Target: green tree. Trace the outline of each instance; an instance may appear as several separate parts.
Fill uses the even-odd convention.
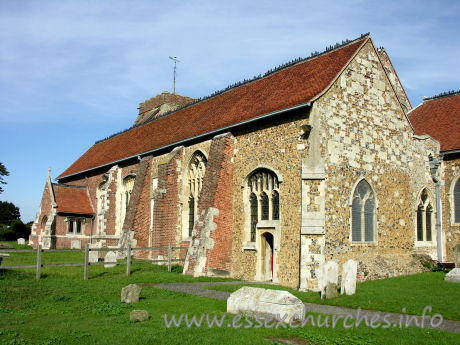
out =
[[[0,193],[2,193],[4,191],[2,187],[1,186],[2,184],[6,184],[6,183],[3,179],[4,176],[9,176],[9,173],[4,165],[0,161]]]
[[[31,230],[30,226],[26,225],[21,220],[17,219],[11,222],[10,230],[15,233],[15,240],[18,238],[23,238],[27,239],[29,237]]]
[[[9,226],[13,220],[18,219],[20,219],[20,214],[19,207],[15,206],[13,203],[5,201],[0,201],[0,224],[4,224]]]

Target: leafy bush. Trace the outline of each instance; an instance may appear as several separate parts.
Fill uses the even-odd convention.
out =
[[[14,241],[18,238],[15,232],[9,228],[0,228],[0,241]]]

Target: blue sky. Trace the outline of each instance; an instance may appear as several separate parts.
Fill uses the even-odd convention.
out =
[[[135,1],[84,1],[53,1],[1,0],[0,8],[0,160],[10,172],[1,201],[11,201],[20,207],[23,221],[33,220],[38,210],[48,169],[52,167],[52,178],[56,177],[98,140],[129,127],[136,118],[138,104],[164,90],[172,91],[172,65],[168,55],[179,57],[176,93],[193,97],[203,97],[232,83],[251,77],[297,57],[304,57],[342,40],[356,38],[362,33],[370,32],[376,46],[385,46],[413,105],[418,105],[424,97],[460,88],[460,1],[249,1]]]

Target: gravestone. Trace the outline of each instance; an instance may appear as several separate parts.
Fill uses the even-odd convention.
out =
[[[455,268],[460,268],[460,244],[456,244],[453,251],[454,253],[454,258]]]
[[[338,293],[338,288],[337,284],[332,283],[328,283],[324,291],[324,298],[326,299],[330,299],[337,298],[339,294]]]
[[[148,312],[145,310],[132,310],[130,314],[130,321],[138,321],[142,322],[148,320],[149,316],[148,317]]]
[[[81,249],[81,240],[71,240],[71,249]]]
[[[115,267],[116,265],[117,257],[115,252],[113,251],[108,251],[104,258],[104,263],[112,263],[110,264],[104,264],[104,267],[107,268]]]
[[[18,238],[17,240],[17,244],[20,245],[25,245],[25,239],[23,238]]]
[[[321,276],[319,280],[319,284],[321,291],[321,297],[322,299],[326,298],[326,296],[325,291],[327,286],[331,283],[336,285],[337,287],[338,283],[338,263],[332,260],[328,261],[322,265],[321,272]]]
[[[444,279],[447,281],[451,282],[460,283],[460,268],[454,268],[447,274],[446,275]]]
[[[343,264],[342,269],[341,292],[341,294],[351,295],[355,294],[356,290],[357,265],[357,261],[349,259],[351,260],[349,260]]]
[[[121,289],[121,302],[128,303],[136,303],[139,301],[139,297],[142,289],[141,287],[135,284],[131,284]]]
[[[227,300],[227,312],[233,314],[244,313],[248,313],[252,315],[256,315],[261,314],[266,315],[270,314],[275,315],[279,314],[281,320],[286,314],[287,316],[283,321],[287,323],[295,313],[299,319],[303,316],[304,305],[301,300],[286,291],[274,290],[250,287],[243,287],[232,293]]]
[[[90,252],[89,250],[89,263],[97,263],[98,261],[98,251],[91,250]]]

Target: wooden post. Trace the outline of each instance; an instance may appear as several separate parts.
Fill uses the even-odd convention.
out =
[[[88,242],[85,246],[85,250],[84,265],[84,280],[88,280],[88,273],[89,255],[89,244]]]
[[[36,269],[36,280],[39,280],[41,275],[41,259],[42,247],[43,246],[39,245],[37,247],[37,252]]]
[[[131,245],[132,244],[128,243],[127,248],[127,257],[126,274],[128,276],[130,276],[131,260]]]
[[[168,272],[171,272],[172,256],[172,248],[171,244],[168,244]]]

